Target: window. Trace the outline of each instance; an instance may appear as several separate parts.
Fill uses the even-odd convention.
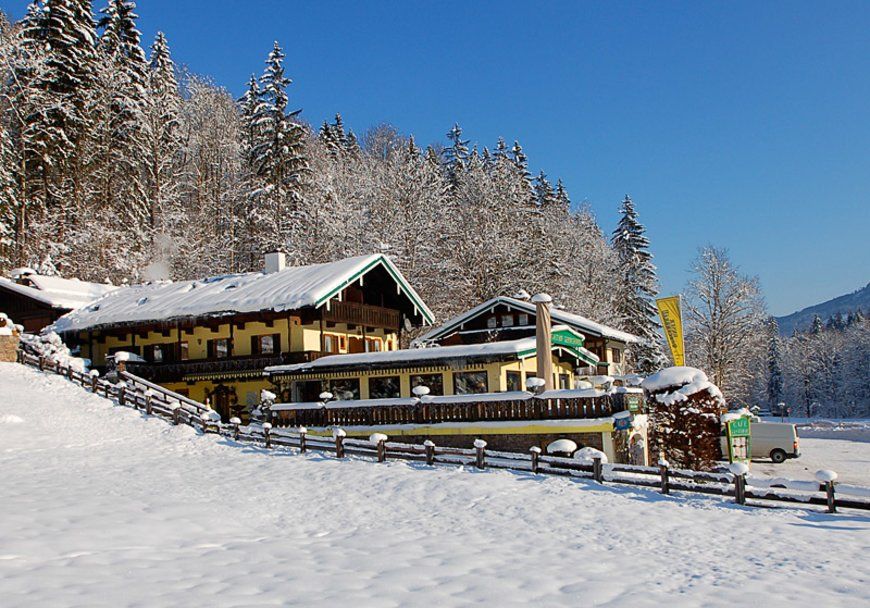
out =
[[[456,372],[453,374],[454,386],[454,393],[458,395],[461,394],[476,394],[488,392],[487,371],[475,371],[473,372]]]
[[[620,349],[614,348],[612,350],[612,361],[616,363],[622,362],[621,361],[621,353]]]
[[[208,357],[211,358],[227,358],[229,355],[229,340],[226,338],[221,338],[207,341]]]
[[[430,395],[444,395],[443,374],[437,373],[439,374],[424,374],[411,376],[411,388],[413,393],[413,388],[420,386],[424,386],[428,387],[430,391]]]
[[[570,385],[570,376],[567,374],[559,374],[559,380],[558,384],[560,389],[567,389],[571,388]]]
[[[518,315],[518,325],[521,326],[527,326],[529,323],[529,318],[528,314],[524,313],[522,313]]]
[[[179,345],[179,356],[180,360],[189,360],[189,346],[187,341],[182,341]]]
[[[328,334],[324,334],[323,339],[323,348],[324,352],[335,353],[339,352],[338,349],[338,343],[337,336],[330,335]]]
[[[518,391],[523,390],[522,387],[521,372],[515,371],[507,371],[506,374],[506,391]]]
[[[338,379],[329,381],[329,390],[337,400],[356,400],[360,399],[360,381],[356,378],[348,378],[346,379]]]
[[[497,320],[495,316],[494,316],[487,318],[487,328],[493,329],[492,328],[497,328]]]
[[[387,377],[375,377],[369,378],[369,398],[374,399],[400,397],[400,378],[397,376],[389,376]]]
[[[502,327],[512,327],[514,324],[514,318],[512,314],[505,314],[501,316],[501,323]]]
[[[365,345],[366,352],[378,352],[382,350],[382,344],[380,339],[376,338],[366,338]]]
[[[258,336],[258,340],[259,354],[275,354],[280,348],[279,344],[281,335],[277,334],[270,335]]]
[[[168,353],[165,349],[165,345],[146,345],[143,350],[144,357],[147,362],[160,363],[164,362],[166,353],[167,355]]]
[[[347,349],[346,338],[345,336],[339,336],[339,349],[343,351]]]

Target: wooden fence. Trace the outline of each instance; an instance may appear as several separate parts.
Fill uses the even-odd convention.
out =
[[[386,405],[366,405],[366,399],[344,407],[334,401],[323,404],[279,404],[271,408],[271,422],[276,426],[285,427],[300,426],[338,426],[400,424],[429,424],[464,422],[532,420],[587,419],[606,417],[625,409],[621,394],[596,397],[545,399],[540,398],[487,400],[448,403],[428,403],[424,400],[407,399],[415,403]]]
[[[665,462],[656,467],[602,463],[598,458],[589,463],[570,458],[542,454],[535,446],[527,454],[487,450],[485,441],[477,440],[473,449],[439,447],[430,441],[417,445],[390,442],[385,435],[375,434],[368,440],[348,438],[339,427],[334,428],[333,437],[311,436],[304,426],[293,428],[273,428],[270,423],[243,425],[236,417],[228,423],[221,422],[216,413],[204,405],[126,372],[121,372],[121,381],[114,383],[94,375],[78,371],[45,357],[19,350],[19,359],[22,363],[61,375],[93,392],[114,400],[118,405],[130,407],[168,420],[175,424],[187,424],[205,433],[216,433],[236,440],[272,448],[294,448],[301,451],[316,450],[331,453],[341,458],[351,455],[376,459],[380,462],[397,459],[436,465],[441,464],[512,470],[536,474],[590,479],[599,484],[612,483],[658,489],[663,495],[676,491],[731,497],[739,504],[758,506],[775,502],[806,506],[812,505],[825,506],[830,513],[842,508],[870,510],[870,488],[837,483],[759,478],[727,472],[703,472],[670,468]]]

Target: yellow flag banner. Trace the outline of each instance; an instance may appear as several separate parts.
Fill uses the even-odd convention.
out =
[[[682,317],[680,296],[672,296],[664,298],[657,299],[656,302],[664,331],[674,362],[674,365],[681,366],[685,365],[685,358]]]

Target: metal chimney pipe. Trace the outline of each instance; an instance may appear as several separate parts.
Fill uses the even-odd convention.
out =
[[[536,352],[538,376],[544,380],[543,391],[554,390],[552,355],[551,318],[551,311],[552,297],[545,293],[539,293],[532,297],[531,301],[536,307]]]

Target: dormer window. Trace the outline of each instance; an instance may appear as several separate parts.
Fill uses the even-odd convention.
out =
[[[514,318],[512,314],[505,314],[501,316],[501,327],[512,327],[514,324]]]
[[[495,316],[492,316],[487,319],[487,328],[492,329],[493,329],[497,327],[497,320]]]
[[[525,313],[522,313],[518,315],[518,325],[521,326],[528,326],[529,324],[529,315]]]

